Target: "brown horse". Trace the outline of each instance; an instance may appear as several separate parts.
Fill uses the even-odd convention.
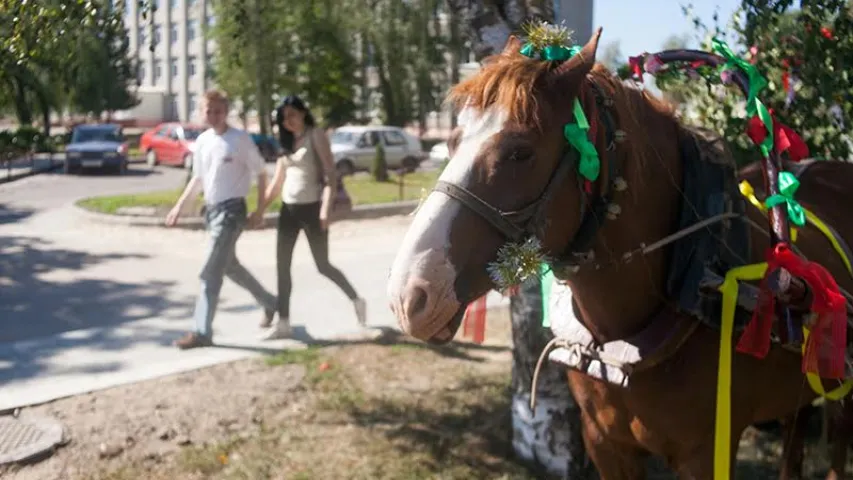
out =
[[[417,212],[396,257],[389,276],[388,296],[403,330],[418,339],[440,343],[453,339],[468,303],[495,287],[487,268],[503,244],[534,233],[552,258],[567,258],[566,251],[577,245],[597,198],[607,198],[622,211],[607,209],[609,219],[599,218],[586,255],[570,257],[598,261],[556,273],[573,291],[577,313],[598,344],[629,338],[653,325],[665,325],[667,330],[679,332],[677,343],[661,349],[666,354],[634,370],[626,387],[616,385],[570,369],[567,381],[582,411],[582,427],[587,450],[604,480],[644,478],[646,454],[662,456],[681,478],[711,479],[713,475],[715,400],[719,331],[676,309],[666,285],[671,248],[657,249],[626,263],[619,259],[642,244],[649,245],[675,232],[683,197],[685,160],[681,152],[690,136],[671,108],[641,90],[625,86],[595,60],[600,28],[578,54],[558,65],[519,55],[520,41],[512,37],[502,53],[490,59],[476,75],[456,86],[451,96],[461,107],[459,127],[450,140],[451,158],[436,187]],[[736,353],[733,358],[731,451],[735,454],[742,431],[751,424],[789,416],[815,398],[801,374],[801,355],[775,344],[764,359]],[[802,173],[798,200],[834,227],[844,239],[853,239],[853,222],[846,212],[853,186],[853,165],[841,162],[816,162]],[[562,127],[573,120],[572,103],[577,97],[590,118],[600,118],[597,111],[608,108],[613,125],[601,122],[595,127],[594,142],[601,160],[601,174],[588,192],[573,170],[564,179],[554,174],[565,170],[566,141]],[[797,244],[810,259],[827,267],[848,292],[853,282],[827,240],[816,229],[803,228]],[[751,247],[743,263],[762,262],[768,243],[765,217],[755,209],[746,212],[762,229],[746,229]],[[763,186],[761,170],[756,167],[743,173],[758,190]]]

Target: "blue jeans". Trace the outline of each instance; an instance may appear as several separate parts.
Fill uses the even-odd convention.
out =
[[[247,222],[247,208],[244,198],[233,198],[206,208],[205,215],[206,226],[210,236],[207,249],[206,259],[200,275],[201,281],[201,291],[196,303],[194,317],[197,333],[208,338],[212,338],[212,323],[216,310],[224,277],[226,276],[242,288],[246,289],[265,310],[274,312],[277,308],[277,298],[269,292],[241,265],[236,257],[236,243]]]

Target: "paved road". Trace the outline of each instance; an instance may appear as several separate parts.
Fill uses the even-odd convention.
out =
[[[20,214],[27,212],[33,213],[63,206],[83,197],[129,193],[136,193],[182,187],[185,177],[185,170],[163,166],[152,169],[141,163],[130,164],[128,172],[121,176],[88,171],[79,175],[68,175],[59,170],[15,181],[8,184],[0,185],[0,222],[2,222],[3,210],[8,210],[14,206]]]
[[[170,346],[171,341],[192,325],[189,318],[198,286],[197,275],[202,256],[203,232],[96,224],[76,214],[70,203],[83,196],[178,187],[184,179],[182,170],[158,167],[154,172],[136,165],[126,177],[52,174],[41,175],[0,186],[0,410],[119,384],[174,373],[299,344],[293,341],[261,342],[258,338],[259,311],[246,292],[226,281],[215,327],[220,348],[181,352]],[[332,261],[345,272],[368,303],[369,325],[397,327],[387,305],[384,290],[388,269],[410,219],[406,215],[381,219],[343,222],[334,225],[331,237]],[[298,341],[363,333],[356,326],[351,304],[333,284],[318,274],[304,238],[297,243],[292,274],[295,281],[291,310]],[[238,256],[265,286],[275,291],[274,230],[248,231],[238,244]]]

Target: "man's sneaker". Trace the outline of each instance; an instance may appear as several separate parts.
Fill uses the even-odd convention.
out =
[[[280,317],[278,322],[276,322],[272,329],[261,337],[265,340],[272,340],[290,338],[292,335],[292,328],[289,319],[283,319]]]
[[[366,326],[366,301],[362,298],[358,298],[354,300],[353,299],[353,303],[358,323],[361,327]]]
[[[174,342],[175,346],[182,350],[200,347],[207,347],[213,345],[211,338],[199,334],[195,332],[190,332]]]
[[[271,326],[277,310],[265,310],[263,317],[260,323],[260,328],[268,328]]]

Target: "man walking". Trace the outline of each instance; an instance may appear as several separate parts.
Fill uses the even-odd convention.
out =
[[[205,203],[205,222],[210,237],[204,265],[200,273],[201,289],[194,311],[195,329],[174,343],[178,348],[185,349],[212,345],[212,326],[224,275],[249,292],[264,309],[265,321],[271,322],[277,308],[277,299],[260,284],[236,259],[236,243],[244,228],[258,226],[263,220],[262,195],[258,195],[258,208],[247,218],[246,199],[254,176],[260,193],[266,190],[265,163],[253,141],[245,131],[230,127],[227,122],[229,103],[227,97],[219,90],[209,90],[204,95],[204,112],[209,128],[198,137],[192,163],[192,177],[166,219],[166,226],[174,226],[187,202],[197,196],[199,185],[202,189]]]

